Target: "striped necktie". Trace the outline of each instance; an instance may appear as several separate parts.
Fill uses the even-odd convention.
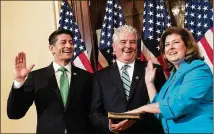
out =
[[[131,84],[128,72],[127,73],[127,68],[131,66],[127,65],[125,65],[121,68],[122,72],[122,81],[124,90],[126,95],[126,99],[128,100],[129,98],[130,88]]]
[[[67,73],[66,74],[67,69],[63,67],[60,67],[62,68],[58,68],[60,69],[58,70],[62,72],[60,78],[60,91],[64,106],[66,105],[68,95],[69,87],[69,82],[68,78]]]

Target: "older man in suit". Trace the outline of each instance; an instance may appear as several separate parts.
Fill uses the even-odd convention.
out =
[[[82,133],[86,134],[94,132],[93,130],[88,117],[90,105],[91,95],[91,88],[92,78],[91,74],[85,71],[75,67],[71,63],[71,59],[74,51],[74,47],[72,39],[72,33],[67,30],[55,30],[49,37],[49,48],[54,57],[54,61],[48,66],[44,68],[30,72],[35,65],[31,65],[28,69],[26,66],[26,57],[24,52],[20,52],[15,58],[14,73],[14,81],[8,100],[7,111],[9,119],[20,119],[25,115],[29,108],[34,102],[37,110],[37,133],[51,133],[62,134],[66,132],[68,133],[77,134]]]
[[[151,114],[144,114],[142,120],[136,120],[138,121],[130,120],[123,120],[119,122],[115,122],[112,120],[107,118],[107,112],[125,112],[146,104],[149,102],[148,94],[145,83],[145,67],[147,66],[147,62],[136,61],[137,49],[137,32],[135,28],[129,25],[125,25],[115,29],[113,37],[113,48],[116,58],[116,62],[112,65],[111,65],[96,73],[94,77],[92,92],[92,100],[90,116],[91,121],[94,126],[98,132],[102,134],[116,132],[123,134],[148,133],[163,133],[162,127],[159,121]],[[165,81],[165,77],[162,70],[160,66],[156,65],[157,70],[155,82],[155,86],[159,89],[161,88]]]

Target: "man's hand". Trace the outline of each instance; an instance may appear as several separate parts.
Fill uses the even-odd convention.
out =
[[[113,124],[113,123],[112,119],[109,119],[109,128],[114,132],[124,131],[125,130],[132,126],[135,122],[136,124],[136,121],[134,120],[129,120],[127,119],[120,122],[116,124]]]
[[[20,82],[24,82],[25,79],[35,65],[33,64],[27,68],[26,67],[26,57],[24,52],[19,52],[17,56],[15,57],[14,72],[14,76],[16,81]]]

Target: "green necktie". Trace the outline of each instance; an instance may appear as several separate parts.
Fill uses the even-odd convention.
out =
[[[68,77],[66,73],[67,69],[63,67],[59,68],[59,71],[63,72],[61,74],[59,82],[60,80],[60,91],[64,106],[66,105],[68,94],[69,86],[69,82]]]

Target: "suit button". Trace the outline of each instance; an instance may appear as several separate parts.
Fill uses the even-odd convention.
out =
[[[168,130],[169,129],[165,128],[165,132],[168,132]]]

